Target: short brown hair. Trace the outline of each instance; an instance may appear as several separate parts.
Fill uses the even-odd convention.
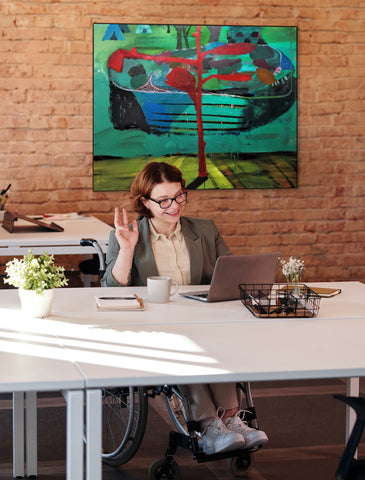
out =
[[[164,183],[164,181],[180,183],[182,188],[185,188],[185,181],[182,177],[182,173],[176,166],[163,162],[150,162],[144,166],[144,167],[136,176],[130,188],[130,197],[134,210],[138,213],[148,218],[152,217],[151,211],[143,203],[141,199],[142,197],[148,199],[152,190],[156,184]]]

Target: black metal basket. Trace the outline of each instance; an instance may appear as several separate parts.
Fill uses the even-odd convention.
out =
[[[239,284],[241,302],[257,317],[313,317],[317,315],[319,311],[320,301],[320,296],[304,284],[299,284],[294,286],[285,284]]]

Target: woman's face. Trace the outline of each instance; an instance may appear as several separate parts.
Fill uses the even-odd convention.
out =
[[[176,196],[184,192],[184,190],[179,182],[171,182],[165,181],[162,183],[156,184],[153,188],[150,194],[150,198],[143,201],[145,205],[151,212],[153,216],[153,223],[155,227],[158,230],[159,225],[174,226],[179,220],[186,202],[178,203],[174,200],[168,208],[161,208],[159,204],[155,202],[167,199],[175,199]],[[180,201],[184,199],[184,197],[180,197]]]

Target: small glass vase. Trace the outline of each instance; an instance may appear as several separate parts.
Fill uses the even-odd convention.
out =
[[[32,290],[26,290],[19,287],[19,295],[21,302],[22,310],[28,315],[32,317],[45,317],[50,315],[54,296],[54,289],[49,289],[45,290],[41,293],[37,293],[36,291]]]
[[[301,291],[301,285],[302,275],[293,275],[291,276],[286,278],[288,286],[288,289],[292,289],[295,294],[299,295]]]

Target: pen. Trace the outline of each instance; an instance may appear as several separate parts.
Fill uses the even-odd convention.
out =
[[[137,300],[140,305],[141,308],[145,308],[144,307],[143,299],[139,297],[135,294],[134,293],[134,298]]]

